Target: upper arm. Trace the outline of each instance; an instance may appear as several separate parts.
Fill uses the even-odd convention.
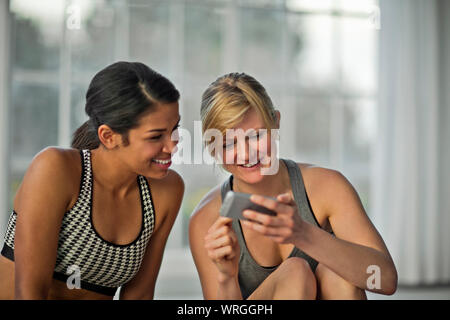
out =
[[[208,256],[207,251],[205,248],[205,237],[209,228],[219,216],[218,209],[220,206],[220,194],[217,189],[213,190],[205,196],[194,211],[189,224],[189,239],[190,247],[194,262],[196,266],[201,284],[203,295],[205,299],[213,299],[217,296],[218,284],[217,280],[218,274],[217,268]]]
[[[155,284],[162,260],[164,250],[168,236],[171,230],[180,208],[184,192],[184,183],[181,177],[174,171],[170,170],[168,176],[161,181],[157,181],[151,184],[152,190],[153,205],[155,210],[155,216],[156,226],[147,246],[145,254],[139,270],[133,278],[121,288],[120,299],[153,299]]]
[[[14,243],[15,267],[15,278],[16,296],[25,297],[38,296],[45,299],[50,286],[56,257],[58,237],[62,218],[72,198],[72,192],[73,188],[68,171],[67,155],[62,151],[55,148],[47,148],[38,154],[33,160],[25,175],[21,185],[16,195],[14,206],[17,213],[17,218]]]
[[[334,233],[338,238],[361,245],[373,248],[386,254],[390,257],[388,250],[382,238],[372,223],[367,215],[356,190],[346,178],[340,172],[332,170],[320,168],[319,170],[323,170],[322,174],[323,176],[322,191],[325,199],[327,199],[324,206],[325,210]]]

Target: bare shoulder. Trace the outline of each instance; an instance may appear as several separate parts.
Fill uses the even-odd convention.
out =
[[[318,166],[313,164],[305,163],[297,163],[300,169],[306,185],[306,182],[310,183],[312,187],[319,185],[323,187],[326,185],[330,185],[338,183],[342,183],[346,181],[348,182],[344,175],[338,171],[333,169]]]
[[[157,179],[146,177],[149,183],[152,196],[153,204],[155,207],[155,211],[163,215],[162,219],[158,221],[164,220],[167,215],[171,216],[171,221],[174,220],[178,213],[183,198],[185,185],[181,176],[175,171],[169,169],[167,175],[161,179]]]
[[[328,211],[332,205],[338,202],[351,201],[355,201],[359,202],[359,198],[356,191],[350,182],[340,171],[332,169],[321,167],[315,165],[303,163],[298,163],[298,165],[301,170],[306,190],[308,191],[308,195],[311,194],[311,197],[314,198],[316,203],[319,202],[319,205],[323,210]]]
[[[79,164],[80,162],[80,151],[72,148],[68,149],[56,147],[47,147],[41,151],[33,158],[31,163],[30,168],[37,165],[46,165],[51,166],[57,169],[61,168],[66,169],[72,166],[76,163]]]
[[[219,210],[222,202],[221,197],[221,185],[218,185],[212,189],[203,197],[194,210],[191,216],[190,221],[190,227],[198,227],[205,228],[210,226],[216,221],[219,216]]]
[[[167,174],[164,178],[160,179],[156,179],[148,177],[146,177],[152,189],[152,193],[156,193],[160,195],[165,197],[170,196],[176,196],[180,194],[182,195],[184,191],[184,182],[182,178],[176,171],[169,169]]]
[[[26,172],[22,182],[16,194],[14,206],[17,210],[20,200],[30,192],[57,192],[58,196],[62,197],[70,202],[73,196],[78,194],[81,174],[81,160],[79,150],[73,149],[67,149],[55,147],[47,147],[38,153],[32,160]]]
[[[55,147],[47,147],[38,153],[33,159],[28,170],[34,174],[51,174],[54,178],[63,182],[67,185],[71,185],[71,183],[79,180],[81,176],[81,160],[80,151],[75,149],[67,149]]]

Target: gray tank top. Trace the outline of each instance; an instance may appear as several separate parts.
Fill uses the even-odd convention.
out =
[[[253,258],[249,252],[247,247],[239,220],[235,219],[232,223],[233,230],[236,234],[240,248],[239,271],[238,278],[241,291],[243,298],[246,299],[278,266],[268,267],[260,266]],[[313,213],[305,189],[301,172],[297,164],[291,160],[281,159],[285,164],[288,170],[292,191],[299,210],[300,216],[306,221],[316,226],[320,226]],[[299,257],[305,259],[309,264],[314,273],[317,266],[318,262],[296,247],[295,246],[288,257]],[[221,190],[222,202],[225,195],[229,190],[233,190],[233,175],[221,185]]]

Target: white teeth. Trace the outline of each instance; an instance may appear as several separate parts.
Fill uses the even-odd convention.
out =
[[[253,163],[255,164],[246,164],[242,165],[242,166],[247,168],[255,166],[257,163]]]
[[[171,160],[162,160],[155,159],[151,160],[157,163],[165,165],[166,164],[170,163]]]

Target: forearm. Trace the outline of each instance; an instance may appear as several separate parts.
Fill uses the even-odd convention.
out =
[[[47,289],[42,286],[29,286],[21,285],[17,286],[16,284],[14,292],[15,295],[14,298],[16,300],[43,300],[47,299],[48,295],[48,289]]]
[[[294,244],[310,256],[327,267],[346,280],[356,286],[362,289],[385,294],[391,294],[395,291],[397,283],[397,274],[391,259],[382,252],[372,248],[347,241],[334,237],[325,231],[306,222],[301,234],[296,240]],[[373,271],[372,267],[380,271],[380,288],[368,287],[369,278],[373,275]]]
[[[20,267],[21,264],[19,259],[16,259],[15,271],[14,292],[14,298],[17,300],[43,300],[48,299],[48,297],[51,285],[51,277],[42,273],[34,273],[33,271],[27,270],[22,271]]]
[[[237,276],[235,277],[227,277],[220,275],[218,276],[218,280],[217,299],[220,300],[243,300]]]

